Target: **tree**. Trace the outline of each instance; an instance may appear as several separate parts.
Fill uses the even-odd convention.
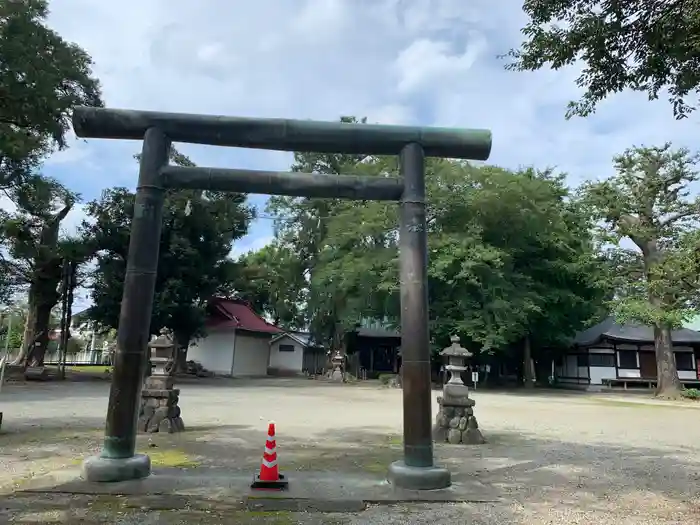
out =
[[[255,311],[266,314],[278,326],[288,329],[299,329],[304,327],[305,323],[303,310],[305,299],[306,282],[303,278],[303,263],[290,248],[273,243],[255,252],[250,252],[240,257],[233,269],[233,275],[227,281],[232,293],[249,302]]]
[[[583,327],[603,301],[595,264],[595,252],[586,220],[564,186],[563,177],[533,170],[514,172],[493,167],[477,167],[442,159],[430,159],[427,164],[430,316],[434,348],[441,349],[455,332],[476,351],[505,352],[514,345],[538,348],[557,345]],[[326,201],[323,214],[314,202],[299,199],[287,205],[280,217],[290,222],[281,222],[278,238],[314,262],[310,272],[307,311],[311,329],[317,339],[326,341],[363,318],[381,319],[398,326],[400,314],[398,247],[398,207],[395,203],[336,201]],[[395,157],[370,157],[339,162],[332,157],[315,164],[331,175],[352,172],[376,176],[395,175],[398,168]]]
[[[440,348],[454,332],[477,351],[506,355],[511,351],[519,352],[526,386],[532,383],[530,360],[545,357],[544,350],[562,348],[573,334],[585,326],[603,300],[603,291],[595,263],[595,251],[586,221],[565,188],[563,175],[526,169],[515,172],[491,166],[480,167],[442,162],[429,185],[429,248],[429,287],[433,335]]]
[[[576,83],[586,91],[580,101],[570,103],[567,116],[577,115],[586,116],[594,112],[597,104],[611,94],[628,89],[644,92],[652,99],[667,91],[676,118],[683,118],[693,109],[700,82],[700,4],[697,0],[525,0],[522,8],[531,19],[522,31],[526,39],[519,50],[511,50],[507,55],[514,60],[506,68],[521,71],[538,70],[547,65],[554,69],[570,66],[580,59],[586,64]]]
[[[658,375],[657,396],[676,398],[681,390],[672,347],[671,331],[693,316],[697,307],[697,298],[700,285],[698,278],[695,228],[700,214],[700,198],[689,198],[691,186],[700,179],[695,167],[699,156],[691,155],[686,149],[674,150],[668,143],[661,147],[642,147],[629,149],[614,159],[617,174],[609,180],[585,184],[581,189],[594,217],[600,220],[609,238],[623,254],[617,258],[621,264],[614,310],[621,321],[630,320],[653,326]],[[628,251],[617,243],[625,237],[633,242],[639,252]]]
[[[7,348],[11,356],[13,351],[21,348],[22,344],[22,328],[25,324],[26,320],[26,305],[20,304],[7,307],[1,312],[0,333],[0,355]]]
[[[49,3],[45,0],[0,0],[0,190],[22,182],[34,172],[44,157],[56,148],[64,148],[66,133],[70,125],[70,114],[73,107],[79,105],[98,106],[102,104],[99,84],[91,72],[92,60],[79,46],[65,41],[45,25]]]
[[[0,273],[9,277],[14,287],[27,288],[27,314],[21,351],[16,357],[12,364],[30,364],[30,359],[37,366],[42,364],[49,340],[51,312],[60,297],[59,288],[64,257],[77,262],[82,262],[86,256],[85,247],[78,240],[59,236],[59,227],[72,208],[78,197],[55,180],[33,174],[7,192],[16,206],[15,212],[0,211]]]
[[[350,322],[350,316],[343,316],[339,314],[346,298],[339,293],[335,293],[333,287],[326,287],[322,276],[317,278],[316,274],[323,253],[331,253],[326,243],[328,219],[337,214],[336,210],[346,209],[353,204],[342,200],[276,196],[271,198],[267,210],[277,218],[275,225],[275,236],[280,247],[292,253],[301,263],[301,274],[295,279],[295,283],[308,283],[304,289],[295,292],[299,297],[303,297],[304,317],[316,340],[328,344],[330,348],[337,348],[344,330]],[[365,155],[326,154],[302,152],[296,152],[291,170],[297,172],[337,175],[349,173],[370,172],[375,164]],[[339,121],[349,123],[365,123],[366,119],[359,120],[354,117],[341,117]]]
[[[164,327],[171,328],[182,351],[181,360],[185,359],[187,346],[191,340],[203,334],[206,302],[232,279],[233,262],[229,257],[233,242],[246,233],[253,211],[245,205],[246,195],[206,191],[170,190],[166,195],[151,331],[155,335]],[[94,304],[90,311],[90,318],[103,327],[117,328],[118,325],[135,194],[126,188],[114,188],[104,192],[100,199],[89,203],[86,208],[90,220],[84,222],[81,230],[96,254],[96,269],[91,286],[91,295]],[[174,150],[170,160],[185,167],[193,163],[186,157]]]

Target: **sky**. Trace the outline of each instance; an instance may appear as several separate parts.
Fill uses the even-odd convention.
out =
[[[115,2],[91,0],[52,0],[48,24],[65,38],[82,46],[94,59],[94,72],[101,82],[107,107],[241,116],[336,120],[342,115],[366,116],[370,122],[491,129],[494,136],[491,163],[515,169],[520,166],[553,167],[568,174],[570,185],[612,174],[611,157],[634,145],[655,145],[670,141],[679,146],[693,147],[690,137],[698,133],[697,120],[675,121],[667,101],[649,102],[644,94],[626,92],[607,99],[592,117],[565,120],[566,103],[580,95],[575,83],[580,65],[560,71],[506,72],[504,59],[498,57],[522,42],[520,31],[527,21],[518,2],[502,2],[496,10],[492,0],[202,0],[122,0]],[[69,148],[52,156],[45,165],[45,174],[56,177],[89,202],[112,185],[135,187],[137,166],[132,156],[140,150],[139,142],[77,139],[72,135]],[[286,170],[292,161],[287,153],[183,145],[178,148],[200,166]],[[272,239],[272,220],[261,219],[252,224],[248,235],[233,246],[236,254],[260,248]],[[80,205],[70,214],[66,228],[73,229],[84,217]],[[266,198],[252,195],[251,202],[263,212]]]

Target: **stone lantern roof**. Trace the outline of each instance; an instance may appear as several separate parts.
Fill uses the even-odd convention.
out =
[[[459,344],[460,339],[457,335],[453,335],[450,339],[452,344],[444,349],[440,352],[440,356],[445,357],[457,357],[468,358],[473,356],[473,354]]]
[[[159,336],[150,342],[148,346],[155,349],[169,348],[174,346],[175,342],[170,331],[166,328],[161,328]]]

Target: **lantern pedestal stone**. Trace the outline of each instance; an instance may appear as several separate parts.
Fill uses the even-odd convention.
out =
[[[175,345],[172,337],[164,329],[158,338],[150,343],[152,374],[146,378],[141,394],[141,405],[139,413],[138,428],[140,432],[159,432],[172,433],[185,431],[184,423],[181,417],[181,410],[178,405],[179,399],[179,389],[174,389],[175,351]]]
[[[452,336],[452,345],[441,352],[441,356],[447,359],[448,363],[445,367],[446,371],[450,373],[450,378],[443,388],[443,395],[437,398],[439,409],[433,429],[433,441],[454,444],[484,444],[485,440],[474,415],[475,400],[469,398],[468,387],[462,383],[461,373],[466,370],[465,360],[473,355],[459,345],[459,337]]]

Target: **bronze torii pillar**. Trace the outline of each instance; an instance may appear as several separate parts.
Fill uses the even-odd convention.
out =
[[[135,454],[138,407],[144,372],[157,269],[165,189],[182,188],[325,198],[400,201],[400,252],[404,459],[389,465],[388,479],[397,487],[418,490],[440,489],[450,485],[450,471],[434,464],[431,424],[432,394],[431,390],[427,279],[427,237],[425,211],[425,156],[487,160],[491,147],[491,133],[486,130],[468,130],[273,119],[255,119],[80,107],[75,109],[73,123],[77,137],[143,140],[143,145],[135,203],[103,449],[101,455],[87,459],[82,467],[86,480],[105,482],[144,478],[151,473],[149,456]],[[288,151],[380,155],[398,154],[400,158],[400,178],[394,178],[269,172],[265,171],[168,166],[170,141],[179,142]]]

